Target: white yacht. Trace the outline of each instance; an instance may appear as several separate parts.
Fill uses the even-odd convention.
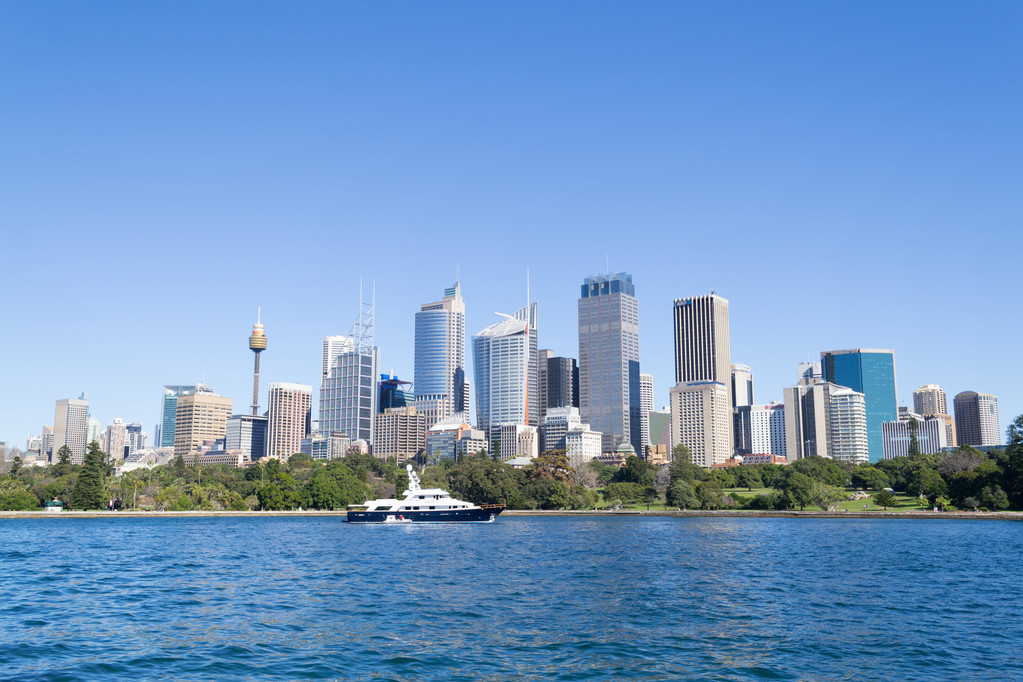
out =
[[[440,489],[421,489],[420,480],[410,463],[406,467],[409,480],[409,487],[404,493],[404,499],[380,499],[368,501],[360,505],[350,505],[347,514],[347,521],[353,523],[381,523],[468,522],[484,523],[493,522],[504,509],[504,505],[477,505],[452,498],[447,491]]]

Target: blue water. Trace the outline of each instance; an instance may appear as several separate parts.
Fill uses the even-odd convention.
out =
[[[340,518],[54,519],[0,521],[0,679],[440,679],[455,680],[726,679],[817,680],[1023,679],[1023,588],[1018,573],[1023,552],[1023,525],[1015,522],[785,519],[541,518],[505,516],[488,525],[347,525]]]

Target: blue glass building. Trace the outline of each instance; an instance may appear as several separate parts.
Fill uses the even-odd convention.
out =
[[[821,352],[822,367],[825,381],[847,387],[864,394],[865,399],[869,461],[876,462],[883,459],[883,447],[882,424],[888,421],[894,421],[898,419],[893,350],[883,349],[854,349]]]
[[[163,386],[163,391],[161,409],[160,435],[156,444],[157,447],[174,447],[176,416],[176,406],[178,397],[185,395],[193,395],[196,391],[196,386],[170,385],[172,386]]]
[[[415,317],[414,391],[416,408],[427,416],[428,427],[437,422],[468,411],[465,389],[465,332],[464,328],[465,306],[460,294],[460,285],[456,282],[454,286],[445,290],[445,295],[440,301],[423,304]]]

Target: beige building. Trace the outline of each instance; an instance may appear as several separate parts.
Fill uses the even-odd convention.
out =
[[[954,398],[954,407],[956,428],[958,443],[977,446],[1001,445],[1001,433],[999,427],[999,419],[997,397],[993,395],[969,391],[958,393]]]
[[[708,468],[717,463],[722,463],[733,455],[731,400],[727,384],[721,382],[705,381],[680,383],[670,391],[671,429],[671,447],[684,443],[690,451],[693,464]]]
[[[692,452],[694,463],[707,467],[731,457],[734,451],[733,420],[732,368],[730,352],[729,312],[728,301],[722,297],[713,293],[706,295],[674,300],[674,320],[676,387],[671,390],[672,432],[672,446],[685,442]],[[725,429],[725,442],[720,439],[722,427]],[[691,422],[700,414],[701,423]],[[720,390],[724,391],[724,400],[719,399]],[[682,409],[685,414],[680,414],[676,409]]]
[[[287,460],[293,454],[300,452],[302,439],[308,437],[311,431],[311,406],[312,386],[282,382],[276,382],[269,385],[269,397],[266,447],[264,456]]]
[[[937,385],[933,384],[929,384],[919,387],[913,394],[914,412],[922,416],[948,414],[946,398],[946,393]]]
[[[55,463],[60,459],[58,452],[65,444],[71,451],[70,460],[72,464],[83,464],[87,445],[88,409],[88,402],[84,397],[79,399],[63,399],[56,401],[56,405],[53,432],[51,461]]]
[[[232,414],[233,402],[231,398],[221,397],[205,384],[199,384],[194,394],[178,396],[176,407],[174,453],[175,457],[189,454],[202,448],[205,443],[225,438],[227,421]]]
[[[373,456],[384,459],[394,456],[398,463],[402,463],[426,449],[427,415],[413,406],[397,408],[388,408],[382,413],[376,414],[375,439],[373,446]]]
[[[124,450],[126,443],[126,426],[120,418],[115,418],[112,423],[108,425],[103,442],[103,450],[107,455],[109,460],[120,460],[125,458]]]

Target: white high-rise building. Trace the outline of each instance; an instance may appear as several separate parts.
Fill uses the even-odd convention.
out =
[[[375,427],[375,415],[378,409],[379,373],[379,350],[374,344],[375,303],[362,302],[360,306],[359,316],[348,337],[327,337],[324,341],[324,358],[330,358],[330,364],[322,379],[320,391],[318,428],[320,433],[329,434],[337,432],[350,438],[353,444],[359,441],[372,444]]]
[[[639,452],[641,457],[645,457],[647,447],[650,443],[649,420],[649,413],[654,410],[654,393],[653,378],[652,374],[641,373],[639,376],[640,402],[641,438],[641,448]]]
[[[786,457],[785,432],[785,412],[783,403],[773,403],[764,405],[752,405],[750,409],[751,441],[751,454],[768,454],[781,457]]]
[[[588,424],[580,424],[565,434],[565,449],[569,464],[572,468],[576,469],[597,458],[602,454],[602,433],[590,430]]]
[[[949,446],[945,421],[939,415],[923,416],[904,408],[899,408],[899,419],[882,423],[883,446],[884,450],[883,459],[889,459],[909,455],[912,438],[912,431],[910,423],[915,420],[917,425],[917,443],[920,454],[933,454],[940,453],[944,447]]]
[[[829,455],[834,459],[859,464],[869,462],[865,398],[863,394],[846,387],[838,387],[831,390],[829,396]]]
[[[89,416],[88,411],[88,402],[84,397],[77,399],[65,399],[57,400],[54,420],[51,462],[56,463],[59,458],[58,452],[65,444],[71,451],[70,458],[71,464],[83,464],[87,443],[87,434]]]
[[[415,317],[415,371],[414,380],[416,412],[425,417],[428,429],[440,421],[456,417],[460,420],[468,420],[468,400],[465,389],[465,305],[460,293],[460,285],[457,281],[453,287],[446,289],[444,297],[439,301],[423,304]]]
[[[267,422],[266,456],[285,460],[294,454],[300,452],[302,439],[311,433],[311,410],[312,386],[282,382],[270,383]]]
[[[486,432],[492,447],[499,441],[501,426],[519,424],[537,427],[539,416],[537,353],[537,304],[533,303],[501,321],[485,329],[473,337],[474,369],[476,384],[477,427]]]
[[[692,457],[692,463],[704,467],[724,462],[734,454],[731,432],[731,409],[728,387],[724,382],[679,382],[670,392],[671,428],[671,447],[681,444],[687,445]]]
[[[747,365],[739,364],[733,364],[731,367],[731,386],[733,407],[739,407],[750,406],[754,404],[753,393],[753,380],[751,368]]]

